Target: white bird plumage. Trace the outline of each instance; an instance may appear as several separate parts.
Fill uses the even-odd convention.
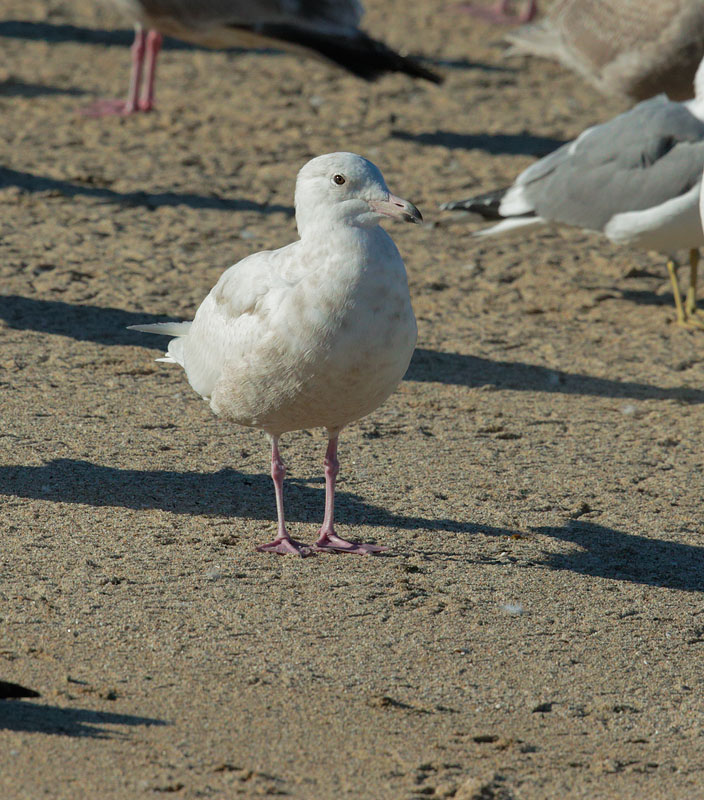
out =
[[[208,401],[216,414],[234,422],[264,430],[272,438],[272,474],[277,494],[279,529],[277,539],[259,549],[307,554],[307,548],[291,540],[284,524],[281,490],[284,468],[278,450],[278,438],[287,431],[323,426],[328,429],[330,439],[326,459],[326,514],[316,548],[359,553],[378,551],[377,547],[346,542],[335,535],[332,519],[338,433],[345,425],[373,411],[391,394],[407,369],[417,336],[404,264],[390,236],[377,224],[384,215],[415,222],[422,219],[414,205],[390,193],[379,170],[369,161],[351,153],[333,153],[313,159],[298,172],[295,201],[300,240],[277,250],[255,253],[226,270],[200,306],[192,323],[134,326],[137,330],[174,335],[165,359],[182,365],[193,388]]]

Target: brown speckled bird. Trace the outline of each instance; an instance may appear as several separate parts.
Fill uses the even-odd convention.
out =
[[[556,0],[546,17],[535,23],[513,31],[505,37],[514,46],[510,52],[517,54],[530,54],[555,59],[584,76],[602,93],[639,101],[664,92],[673,100],[685,100],[692,97],[694,75],[704,54],[704,3],[699,0]]]

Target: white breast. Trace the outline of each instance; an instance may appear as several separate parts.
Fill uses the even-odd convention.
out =
[[[644,249],[653,250],[670,255],[682,249],[694,249],[704,246],[704,235],[699,210],[700,184],[696,184],[685,194],[649,209],[618,214],[613,217],[605,227],[604,232],[609,239],[616,243],[633,245]]]
[[[265,255],[270,268],[262,292],[246,285],[248,271],[226,273],[201,306],[184,345],[184,365],[195,390],[209,398],[213,411],[241,424],[258,427],[278,436],[286,431],[323,426],[335,431],[374,410],[389,396],[405,373],[417,338],[404,265],[393,242],[380,227],[369,230],[355,228],[336,237],[323,251],[308,252],[304,241]],[[239,280],[238,307],[232,309],[227,286]]]

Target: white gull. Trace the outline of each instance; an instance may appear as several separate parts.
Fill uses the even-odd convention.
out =
[[[334,533],[333,516],[338,436],[343,427],[376,409],[393,391],[406,371],[415,345],[417,333],[404,264],[391,237],[377,223],[386,216],[417,223],[423,218],[413,204],[391,194],[377,166],[352,153],[332,153],[312,159],[298,172],[295,201],[299,240],[278,250],[255,253],[226,270],[200,306],[192,322],[132,326],[135,330],[172,335],[165,360],[182,365],[194,390],[207,400],[215,413],[232,422],[265,430],[272,442],[272,469],[278,516],[278,532],[274,541],[256,548],[261,551],[307,555],[311,550],[289,536],[284,520],[283,483],[285,468],[278,445],[282,433],[325,426],[329,439],[325,460],[326,496],[324,519],[314,549],[364,554],[384,550],[376,545],[349,543]]]
[[[576,139],[536,162],[521,173],[511,187],[464,200],[443,204],[445,210],[464,210],[501,222],[475,235],[493,235],[537,224],[561,223],[601,232],[613,242],[659,252],[667,256],[679,324],[702,327],[696,307],[698,248],[704,245],[704,234],[698,208],[704,158],[704,64],[703,60],[695,76],[695,99],[682,103],[670,101],[663,95],[643,102],[605,123],[588,128]],[[690,250],[690,284],[684,303],[677,283],[675,253],[683,249]]]

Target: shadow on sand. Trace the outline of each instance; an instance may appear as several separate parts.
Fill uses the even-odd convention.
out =
[[[7,80],[0,82],[0,97],[21,97],[32,98],[45,95],[64,95],[79,96],[85,94],[83,90],[72,87],[65,88],[34,83],[29,83],[12,78]]]
[[[636,305],[663,307],[674,309],[674,297],[672,293],[666,292],[659,294],[655,292],[646,290],[618,290],[618,296],[623,299]],[[663,269],[663,280],[665,273]]]
[[[532,529],[535,533],[578,545],[581,550],[548,556],[543,563],[552,569],[563,570],[610,579],[698,592],[704,591],[704,547],[629,534],[588,521],[570,520],[562,527],[537,527]]]
[[[82,196],[119,205],[144,207],[151,210],[164,206],[176,206],[185,205],[194,209],[210,209],[228,211],[253,211],[265,214],[283,213],[293,217],[294,209],[290,206],[275,204],[263,204],[243,199],[227,199],[216,196],[209,196],[190,193],[168,192],[151,193],[146,191],[126,192],[119,192],[106,188],[84,185],[64,180],[45,177],[0,166],[0,189],[10,186],[14,186],[31,193],[46,192],[57,192],[66,197]]]
[[[228,468],[212,473],[125,469],[97,465],[84,460],[56,459],[41,466],[0,466],[0,494],[99,507],[111,506],[135,509],[159,509],[179,514],[233,516],[269,521],[275,518],[274,491],[269,474],[247,474]],[[418,516],[397,515],[366,502],[352,492],[337,491],[336,506],[344,523],[406,529],[425,529],[469,533],[478,530],[476,525],[449,519],[428,519]],[[287,518],[293,521],[317,524],[325,502],[325,489],[311,487],[293,478],[286,481]]]
[[[77,43],[108,46],[130,47],[134,39],[134,29],[123,29],[111,30],[88,28],[65,24],[54,24],[46,22],[38,22],[15,20],[0,21],[0,37],[19,39],[30,41],[41,41],[53,44],[64,43]],[[165,36],[163,44],[164,49],[171,50],[182,50],[205,49]]]
[[[414,134],[399,130],[394,130],[391,134],[392,138],[426,145],[439,146],[448,149],[481,150],[494,155],[498,154],[544,156],[563,145],[565,141],[548,137],[536,136],[528,133],[514,134],[491,134],[487,133],[471,134],[460,134],[446,131],[438,130],[433,133]]]
[[[690,403],[704,403],[704,390],[685,387],[666,388],[633,381],[619,381],[512,361],[497,361],[475,356],[417,348],[405,377],[406,380],[429,381],[473,387],[491,385],[503,389],[618,398],[673,400]]]
[[[105,739],[123,736],[122,732],[110,731],[105,725],[138,726],[167,725],[164,720],[78,708],[53,706],[31,701],[1,701],[0,730],[7,730],[15,732],[43,733],[82,738]]]
[[[127,326],[173,320],[144,312],[132,312],[110,307],[85,306],[57,301],[38,300],[15,295],[0,295],[0,318],[11,328],[18,330],[32,330],[43,333],[70,337],[80,341],[89,341],[106,345],[139,345],[159,350],[168,338],[126,330]]]
[[[631,534],[590,521],[569,519],[559,526],[534,526],[530,528],[533,534],[575,544],[580,548],[566,553],[548,554],[525,565],[517,565],[513,568],[544,568],[618,581],[696,592],[704,592],[704,547]],[[520,532],[478,524],[470,526],[469,534],[510,537]],[[467,560],[467,553],[456,548],[452,550],[420,550],[430,558]],[[492,557],[472,559],[470,564],[500,563]]]
[[[464,71],[478,71],[492,73],[499,73],[516,75],[520,71],[515,67],[491,64],[484,62],[478,62],[465,58],[452,59],[440,58],[434,58],[425,56],[420,59],[425,63],[432,66],[453,70]]]
[[[686,403],[704,403],[704,390],[685,387],[661,387],[634,381],[619,381],[549,368],[522,362],[490,360],[482,357],[417,348],[405,377],[409,380],[475,387],[489,385],[503,389],[618,398],[675,400]],[[133,345],[161,351],[166,338],[125,330],[130,325],[167,321],[163,316],[114,308],[72,304],[59,301],[38,300],[15,295],[0,295],[0,317],[10,328],[71,337],[79,341],[90,341],[106,345]]]
[[[83,460],[57,459],[41,466],[0,466],[0,486],[3,494],[56,502],[75,503],[97,507],[111,506],[134,509],[158,509],[179,514],[231,516],[270,521],[275,518],[274,495],[270,477],[265,474],[245,474],[233,469],[225,469],[212,473],[125,469],[101,466]],[[704,548],[696,546],[630,534],[589,521],[567,520],[562,526],[534,527],[533,533],[580,546],[578,550],[545,556],[538,566],[609,579],[694,591],[704,591]],[[394,513],[366,502],[351,492],[339,491],[336,497],[340,520],[347,525],[364,525],[393,529],[434,531],[472,536],[511,537],[516,531],[454,519],[431,519]],[[287,481],[286,498],[290,521],[319,524],[324,502],[324,489],[311,487],[292,479]],[[433,551],[425,555],[467,559],[467,552],[460,549],[453,552]],[[404,542],[398,541],[398,551],[409,549]]]

